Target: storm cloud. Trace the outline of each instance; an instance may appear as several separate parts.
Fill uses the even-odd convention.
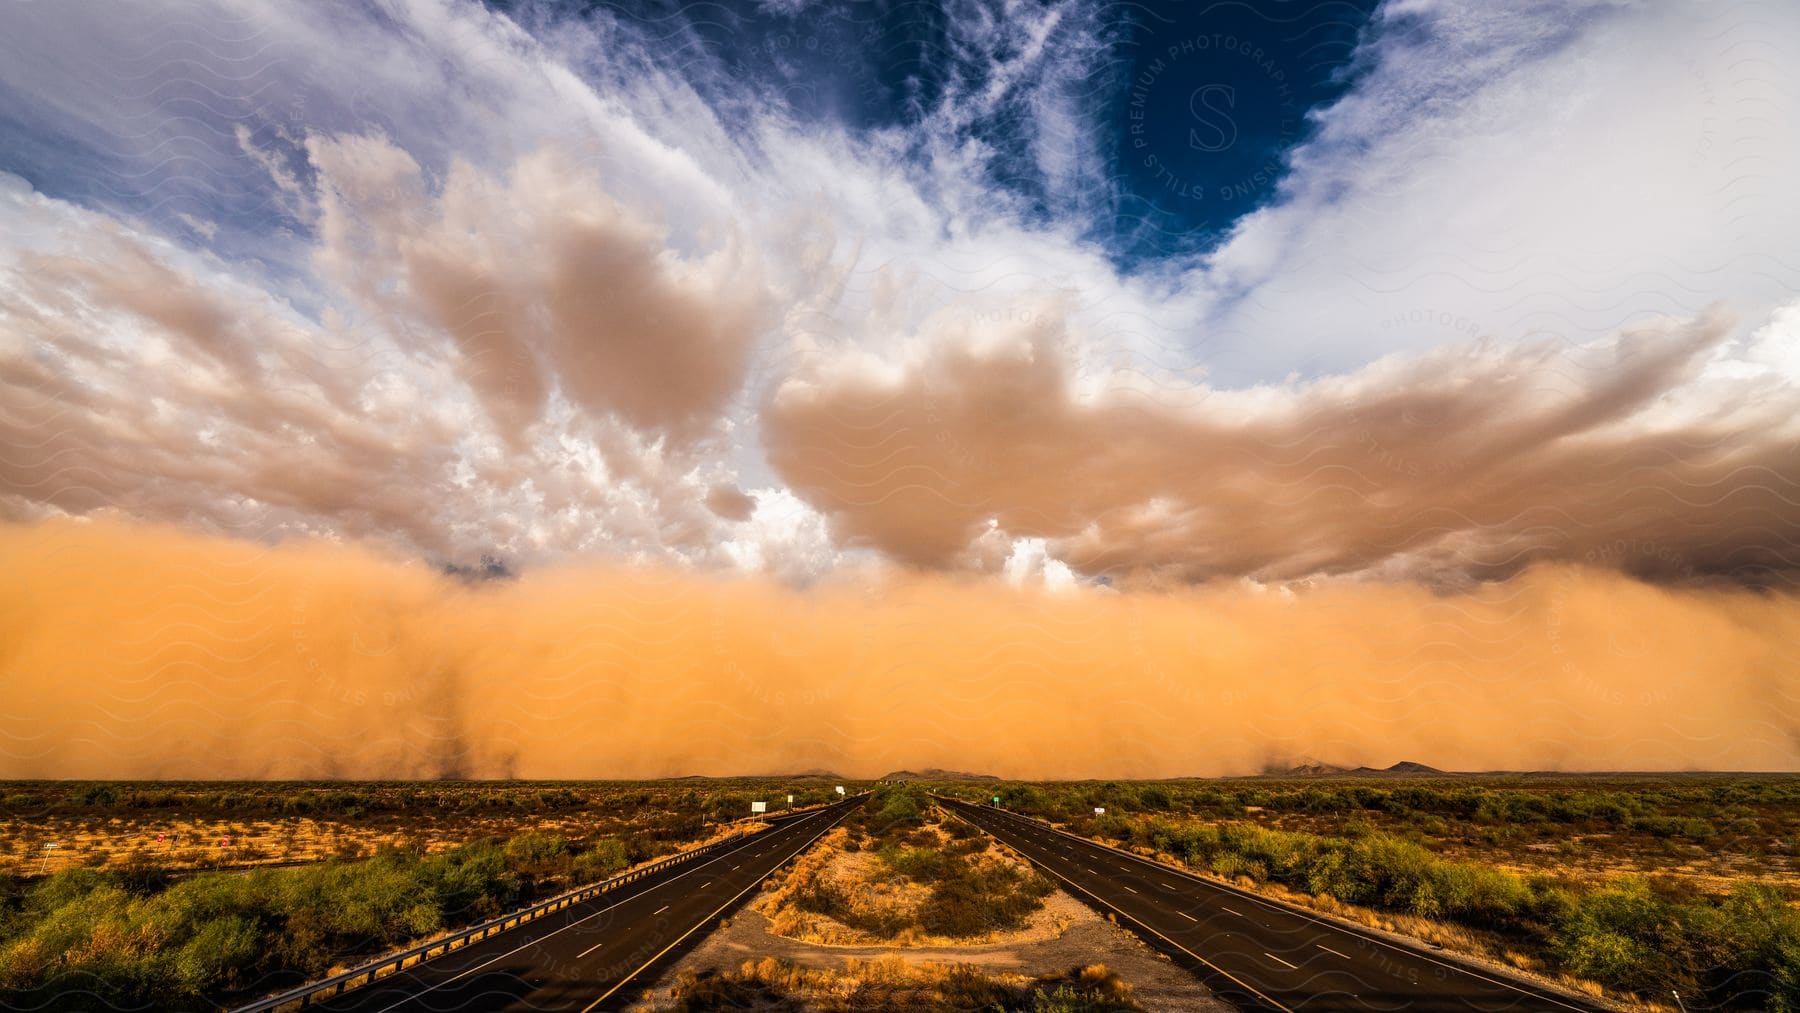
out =
[[[894,362],[828,361],[788,381],[773,397],[766,422],[775,468],[849,538],[921,566],[947,569],[979,561],[978,543],[994,530],[1047,540],[1050,553],[1082,573],[1192,580],[1223,576],[1276,580],[1343,574],[1431,579],[1500,579],[1539,561],[1573,562],[1669,580],[1715,576],[1783,580],[1800,559],[1800,443],[1796,443],[1800,398],[1791,384],[1772,374],[1708,375],[1729,327],[1721,315],[1643,326],[1582,347],[1553,341],[1455,344],[1429,354],[1392,356],[1350,375],[1248,390],[1222,390],[1130,372],[1080,370],[1064,317],[1039,306],[1016,313],[1017,324],[978,333],[952,319],[928,330],[909,357]]]

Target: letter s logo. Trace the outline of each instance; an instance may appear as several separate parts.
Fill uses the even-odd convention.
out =
[[[1204,139],[1200,132],[1191,128],[1188,133],[1188,145],[1196,151],[1219,152],[1231,147],[1237,138],[1237,129],[1230,112],[1235,106],[1235,88],[1222,84],[1209,84],[1197,89],[1190,95],[1189,112],[1199,124],[1208,129],[1212,137]],[[1219,123],[1209,115],[1216,114]],[[1222,96],[1223,105],[1216,104]]]

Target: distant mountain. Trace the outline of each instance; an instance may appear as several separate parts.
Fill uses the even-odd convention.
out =
[[[1291,766],[1280,766],[1273,764],[1265,766],[1261,776],[1282,777],[1298,777],[1325,776],[1349,773],[1350,768],[1317,760],[1310,757],[1302,757]]]
[[[881,779],[890,781],[897,780],[969,781],[999,781],[999,777],[992,775],[945,770],[937,768],[928,768],[918,771],[903,770],[887,774]]]
[[[1350,773],[1362,775],[1437,775],[1446,773],[1440,769],[1412,761],[1401,761],[1385,768],[1358,767]]]
[[[1295,777],[1441,775],[1447,772],[1415,761],[1401,761],[1385,768],[1376,768],[1365,766],[1350,768],[1304,757],[1292,766],[1269,765],[1259,776],[1268,777]]]

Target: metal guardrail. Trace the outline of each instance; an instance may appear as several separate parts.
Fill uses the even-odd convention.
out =
[[[270,1013],[290,1006],[297,1009],[309,1006],[315,999],[332,997],[419,963],[435,955],[441,955],[548,914],[617,889],[663,869],[709,853],[746,835],[738,833],[590,885],[578,888],[446,936],[393,953],[349,970],[237,1008],[231,1013]]]
[[[1184,859],[1181,867],[1063,829],[1038,817],[1000,807],[999,812],[1032,823],[1068,839],[1100,848],[1131,860],[1196,881],[1203,885],[1325,924],[1389,948],[1402,951],[1493,979],[1494,969],[1435,943],[1394,933],[1379,935],[1368,927],[1329,912],[1312,909],[1240,887],[1236,884],[1196,874]],[[1584,1007],[1570,1005],[1570,1001],[1585,1002],[1595,1011],[1615,1008],[1607,998],[1601,1000],[1548,983],[1504,971],[1501,983],[1520,991],[1523,995],[1541,1000],[1545,992],[1559,1005],[1579,1010]],[[992,808],[981,802],[929,793],[935,800],[960,803],[984,811]],[[1144,926],[1143,922],[1068,880],[1059,876],[1103,905]],[[956,813],[957,817],[988,833],[965,816]],[[1145,929],[1162,936],[1146,924]]]
[[[765,813],[743,816],[724,821],[721,825],[734,825],[752,822],[763,821],[811,812],[815,812],[828,808],[841,802],[846,799],[837,799],[829,802],[800,805]]]

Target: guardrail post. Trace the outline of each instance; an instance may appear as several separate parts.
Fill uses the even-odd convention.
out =
[[[391,967],[396,974],[408,966],[407,962],[423,963],[435,953],[442,955],[555,911],[565,909],[584,900],[603,895],[656,872],[710,853],[725,844],[749,834],[747,830],[736,830],[725,838],[665,857],[649,865],[621,873],[602,881],[467,929],[442,939],[421,944],[385,958],[241,1007],[241,1013],[267,1013],[291,1004],[310,1008],[313,998],[323,995],[340,995],[360,982],[375,982],[383,970]]]

